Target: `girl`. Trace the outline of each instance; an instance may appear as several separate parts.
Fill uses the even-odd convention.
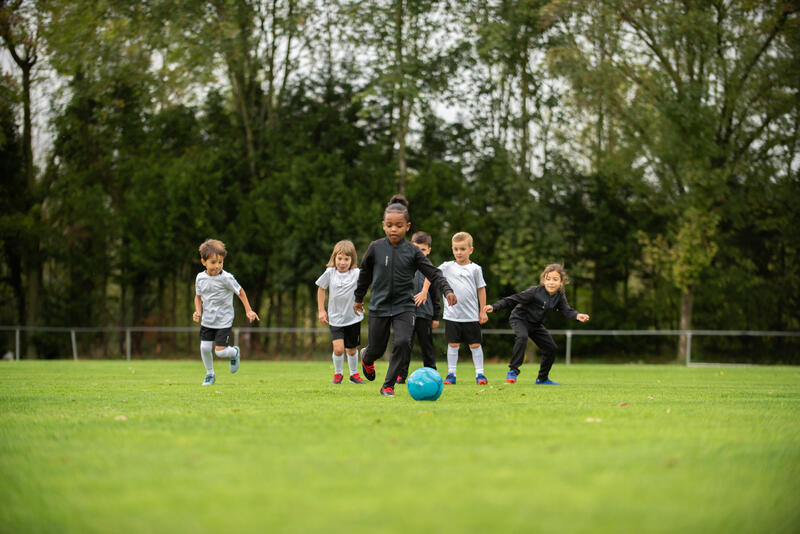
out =
[[[358,365],[356,351],[360,341],[360,331],[363,314],[356,313],[353,308],[354,298],[353,294],[360,271],[357,267],[357,257],[354,244],[347,240],[342,240],[335,245],[326,270],[315,282],[318,287],[317,299],[319,320],[325,324],[329,324],[332,339],[334,371],[333,384],[342,384],[344,355],[346,351],[351,382],[357,384],[365,383],[358,373]],[[329,292],[327,312],[324,308],[326,288]]]
[[[528,337],[542,350],[541,364],[536,384],[543,385],[560,385],[549,379],[549,372],[553,364],[557,347],[550,334],[542,324],[546,313],[551,310],[558,310],[567,318],[584,322],[590,321],[589,315],[577,312],[569,306],[564,291],[564,286],[570,282],[564,269],[560,264],[549,264],[540,275],[540,285],[530,287],[522,292],[502,299],[492,305],[484,306],[484,312],[491,313],[516,305],[510,315],[510,324],[515,333],[515,341],[506,382],[515,383],[524,359]]]
[[[384,383],[380,391],[383,396],[394,396],[394,385],[401,370],[409,367],[412,336],[414,330],[415,306],[413,295],[413,279],[417,269],[438,286],[450,305],[454,305],[458,300],[439,269],[432,264],[418,247],[405,240],[405,236],[410,227],[407,199],[401,195],[394,195],[385,210],[382,225],[387,238],[372,241],[363,259],[354,296],[355,300],[353,308],[356,313],[363,313],[363,299],[371,284],[372,290],[369,307],[370,313],[368,329],[369,345],[361,350],[361,362],[364,375],[370,382],[375,379],[374,362],[384,354],[391,330],[394,330],[394,344],[391,359]]]

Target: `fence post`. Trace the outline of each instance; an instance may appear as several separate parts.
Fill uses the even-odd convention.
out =
[[[20,329],[18,328],[16,329],[15,330],[15,358],[18,362],[20,359]]]
[[[686,344],[687,342],[686,351],[686,363],[687,367],[690,366],[691,362],[691,350],[692,332],[688,331],[686,335]]]
[[[75,330],[70,330],[70,334],[72,345],[73,357],[74,361],[78,361],[77,347],[76,336]]]
[[[566,334],[566,365],[570,365],[571,363],[571,349],[572,335],[572,331],[567,329]]]
[[[125,331],[126,356],[127,361],[131,361],[131,332],[130,328],[126,328]]]

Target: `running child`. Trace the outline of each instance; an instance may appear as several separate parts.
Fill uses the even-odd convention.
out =
[[[394,343],[390,364],[380,393],[385,396],[394,396],[394,386],[401,369],[408,369],[415,318],[415,305],[413,295],[413,278],[417,269],[438,287],[450,304],[455,304],[457,299],[441,272],[425,256],[420,249],[405,240],[405,236],[410,227],[407,199],[401,195],[394,195],[384,212],[382,226],[387,238],[372,241],[362,260],[357,286],[354,293],[355,300],[353,308],[356,313],[364,313],[363,301],[370,284],[372,288],[369,307],[370,313],[368,323],[369,343],[360,353],[363,374],[367,380],[373,381],[376,377],[374,362],[384,354],[391,330],[394,332]]]
[[[438,328],[441,311],[441,302],[438,289],[434,286],[431,290],[431,298],[417,306],[415,313],[414,334],[418,340],[420,349],[422,354],[423,366],[436,369],[435,355],[433,341],[433,329]],[[427,257],[431,253],[432,238],[428,233],[420,231],[413,234],[411,241]],[[414,276],[414,288],[415,302],[422,289],[427,278],[418,270]],[[397,378],[397,383],[405,383],[409,369],[406,365]],[[414,337],[412,335],[412,351]]]
[[[251,308],[244,290],[238,283],[233,275],[223,270],[223,264],[227,253],[224,243],[215,239],[208,239],[199,246],[201,262],[206,269],[196,276],[193,320],[200,323],[201,357],[206,369],[206,374],[202,385],[207,386],[215,383],[212,348],[218,357],[228,358],[230,362],[230,373],[238,372],[240,364],[240,350],[238,346],[227,346],[231,339],[234,316],[233,295],[237,295],[243,304],[249,323],[260,318]]]
[[[354,298],[353,294],[360,271],[357,267],[357,256],[354,244],[348,240],[342,240],[335,245],[325,271],[315,282],[318,287],[317,298],[319,320],[325,324],[329,324],[333,348],[332,356],[334,365],[333,384],[341,384],[343,379],[344,354],[347,354],[350,382],[357,384],[366,384],[358,373],[357,348],[360,343],[360,331],[363,314],[357,314],[353,309]],[[325,306],[326,288],[328,292],[328,304],[326,313]]]
[[[466,232],[458,232],[452,238],[452,249],[455,260],[446,262],[439,266],[455,293],[458,301],[456,305],[445,305],[443,318],[445,322],[445,337],[448,344],[447,352],[448,374],[444,381],[444,385],[455,385],[459,346],[462,342],[468,344],[472,355],[478,385],[486,385],[488,381],[484,374],[484,357],[481,345],[482,341],[481,325],[489,320],[483,308],[486,304],[486,284],[479,265],[471,261],[470,257],[474,250],[472,236]],[[427,290],[423,288],[423,297]]]
[[[560,264],[551,264],[546,266],[540,277],[540,284],[529,288],[521,292],[502,299],[492,305],[485,306],[484,311],[490,313],[514,306],[510,316],[510,324],[516,335],[506,380],[509,383],[515,383],[520,372],[520,367],[524,360],[526,344],[529,337],[541,350],[541,362],[536,384],[543,385],[560,385],[549,379],[549,373],[553,364],[557,347],[550,334],[543,325],[543,321],[548,311],[553,310],[560,311],[565,317],[582,322],[589,322],[590,316],[570,308],[563,288],[569,281],[566,271]]]

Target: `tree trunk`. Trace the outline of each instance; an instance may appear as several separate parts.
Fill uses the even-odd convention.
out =
[[[682,292],[681,299],[680,330],[690,330],[692,326],[692,307],[693,293],[691,287],[689,287]],[[678,363],[687,364],[687,357],[689,349],[689,337],[685,334],[681,334],[679,342]]]

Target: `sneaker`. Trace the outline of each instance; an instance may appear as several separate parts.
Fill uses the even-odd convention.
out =
[[[486,377],[482,374],[478,374],[476,377],[476,381],[477,385],[487,385],[488,381]]]
[[[367,380],[374,381],[376,376],[374,364],[370,365],[366,365],[363,361],[363,354],[367,347],[361,349],[360,353],[360,357],[362,368],[363,373]]]
[[[506,377],[506,382],[509,383],[514,383],[517,381],[517,377],[518,375],[513,370],[509,370]]]
[[[203,383],[202,384],[203,386],[207,386],[211,385],[215,383],[215,375],[213,374],[207,374],[204,379]]]
[[[549,378],[544,380],[537,379],[535,383],[538,385],[560,385],[560,383],[552,381]]]
[[[399,384],[404,384],[406,383],[406,379],[404,377],[400,376],[398,376],[396,380],[396,383]]]
[[[392,397],[395,395],[394,390],[394,388],[390,386],[386,386],[388,387],[382,387],[380,391],[381,395],[385,396]]]
[[[357,384],[365,384],[365,382],[357,372],[349,377],[350,382]]]
[[[446,385],[455,385],[456,383],[456,375],[451,373],[449,374],[448,374],[444,381],[445,386]]]
[[[343,375],[341,374],[334,374],[332,383],[335,384],[341,384],[343,379]]]
[[[238,371],[240,363],[240,350],[238,346],[232,346],[236,351],[236,355],[230,358],[230,372],[235,373]]]

